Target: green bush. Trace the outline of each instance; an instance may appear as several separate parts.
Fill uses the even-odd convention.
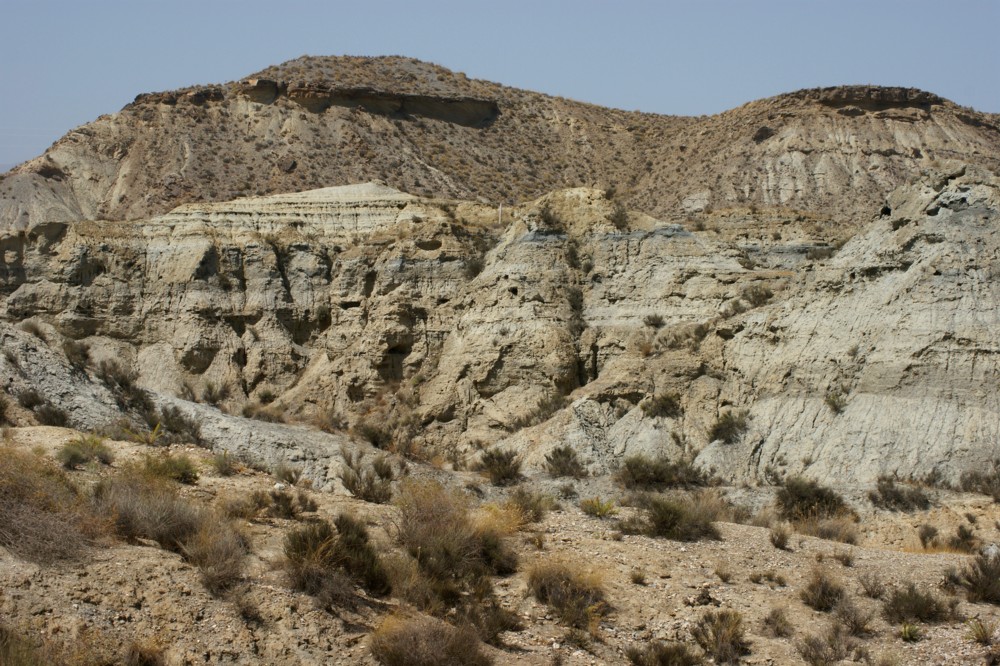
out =
[[[196,483],[199,477],[197,469],[191,458],[183,454],[175,455],[163,454],[156,456],[146,455],[143,462],[143,467],[147,474],[156,477],[168,479],[187,485],[192,485]]]
[[[586,498],[580,501],[580,508],[585,514],[596,517],[601,519],[613,516],[617,513],[617,509],[613,500],[604,500],[599,497]]]

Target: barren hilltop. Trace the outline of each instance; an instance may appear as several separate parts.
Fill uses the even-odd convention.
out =
[[[5,437],[0,464],[0,663],[638,663],[980,663],[995,652],[1000,482],[1000,398],[997,393],[1000,128],[996,119],[920,90],[859,86],[802,90],[705,117],[672,117],[608,109],[480,81],[408,58],[303,58],[224,84],[140,95],[121,111],[77,129],[0,179],[0,369]]]

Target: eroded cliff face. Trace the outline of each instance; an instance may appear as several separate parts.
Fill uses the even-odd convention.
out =
[[[823,479],[867,481],[881,473],[953,475],[997,455],[996,340],[997,179],[989,172],[937,174],[893,194],[879,216],[836,253],[827,223],[801,214],[730,212],[701,215],[687,228],[629,211],[597,189],[569,189],[503,211],[481,204],[421,198],[375,184],[182,207],[150,221],[53,224],[47,236],[25,237],[4,255],[5,317],[34,319],[52,327],[54,348],[61,336],[86,342],[94,359],[117,358],[138,370],[140,383],[173,404],[212,385],[230,389],[225,405],[233,414],[273,392],[272,409],[300,422],[372,434],[385,446],[443,456],[458,464],[474,461],[479,449],[496,443],[523,451],[528,465],[541,465],[545,453],[564,441],[578,448],[596,472],[607,471],[633,452],[691,455],[730,479],[749,480],[805,469]],[[750,428],[733,443],[710,442],[708,432],[720,413],[748,409]],[[655,398],[676,393],[684,413],[666,418],[647,409]],[[325,445],[334,459],[337,438],[309,445],[320,467]]]

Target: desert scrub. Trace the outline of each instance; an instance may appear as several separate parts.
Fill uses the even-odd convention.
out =
[[[530,523],[535,523],[543,520],[548,511],[555,509],[558,505],[553,497],[547,494],[522,488],[516,488],[510,495],[504,504],[505,507],[517,513],[520,518],[520,526]]]
[[[341,453],[345,462],[339,476],[346,490],[356,497],[364,501],[374,503],[385,503],[391,500],[392,494],[392,488],[391,484],[395,477],[395,472],[387,456],[383,455],[377,457],[368,465],[363,465],[363,454],[359,451],[351,452],[342,446]]]
[[[730,411],[721,415],[709,430],[708,435],[709,441],[721,441],[726,444],[735,444],[749,428],[750,417],[748,410],[740,410],[738,411]]]
[[[581,500],[579,505],[581,509],[585,514],[602,519],[613,516],[617,514],[617,509],[613,500],[604,500],[599,497],[592,497]]]
[[[105,465],[109,465],[113,460],[113,454],[105,444],[103,439],[96,435],[81,435],[80,437],[65,444],[56,452],[56,459],[67,469],[74,469],[95,459]]]
[[[18,558],[42,564],[78,558],[105,531],[106,525],[99,515],[62,470],[38,456],[0,445],[0,520],[0,545]]]
[[[528,571],[528,587],[537,600],[547,604],[555,610],[561,621],[572,627],[584,629],[596,629],[596,623],[608,612],[602,580],[600,576],[585,571],[577,565],[557,560],[548,560],[535,565]]]
[[[832,490],[819,484],[815,481],[798,476],[786,478],[776,496],[776,500],[779,513],[783,519],[794,521],[817,518],[846,515],[853,515],[841,496]]]
[[[782,638],[791,636],[794,632],[794,628],[787,616],[787,611],[781,607],[773,607],[764,618],[762,622],[764,631],[766,634],[776,638]]]
[[[368,532],[363,523],[343,513],[335,521],[336,528],[325,520],[317,520],[287,533],[284,542],[284,567],[292,587],[318,598],[327,606],[343,602],[349,587],[344,581],[345,576],[351,576],[373,594],[386,594],[389,590],[388,577],[379,557],[370,543]]]
[[[220,477],[227,477],[232,476],[239,471],[239,466],[236,460],[225,450],[214,455],[212,459],[212,466]]]
[[[634,666],[699,666],[705,663],[704,658],[685,643],[675,642],[654,641],[644,646],[633,645],[626,648],[626,656]]]
[[[701,648],[718,664],[729,663],[737,663],[741,657],[750,653],[749,644],[746,639],[742,616],[739,612],[728,609],[716,611],[706,611],[691,630],[692,636]]]
[[[490,478],[492,484],[498,486],[511,485],[520,479],[521,462],[514,450],[491,449],[483,453],[478,467],[480,471]]]
[[[174,484],[142,467],[128,467],[116,476],[101,481],[94,489],[94,503],[103,514],[113,516],[114,528],[118,535],[131,541],[146,539],[155,541],[164,549],[179,553],[200,570],[203,582],[212,594],[220,594],[242,579],[250,544],[232,521],[222,514],[180,497]]]
[[[183,454],[173,455],[165,453],[160,455],[148,455],[144,457],[142,465],[145,473],[151,476],[172,480],[182,484],[191,485],[195,484],[199,477],[197,469],[191,458]]]
[[[845,590],[841,584],[827,572],[821,569],[813,569],[809,579],[800,593],[800,597],[805,604],[817,611],[828,612],[834,609],[846,595]]]
[[[788,550],[788,542],[792,532],[791,527],[786,523],[779,523],[771,527],[769,534],[770,541],[774,547],[780,550]]]
[[[966,590],[967,599],[971,602],[984,602],[1000,606],[1000,557],[980,553],[959,574],[958,579],[959,584]]]
[[[910,582],[904,587],[893,588],[883,603],[883,614],[886,620],[893,623],[897,623],[913,621],[926,622],[942,622],[951,618],[954,614],[956,601],[946,602],[930,592],[924,591],[918,588],[915,583]]]
[[[641,408],[644,414],[649,417],[678,418],[684,413],[679,394],[675,393],[666,393],[652,396],[641,403]]]
[[[576,479],[580,479],[587,476],[587,472],[579,458],[577,453],[570,445],[563,445],[555,448],[545,456],[545,467],[550,476],[554,478],[569,477]]]
[[[643,455],[633,455],[625,459],[615,476],[615,480],[625,488],[639,490],[663,490],[669,488],[689,488],[709,485],[712,479],[689,460],[683,459],[672,461],[664,457],[651,458]]]
[[[441,621],[425,616],[389,615],[373,633],[370,640],[370,649],[373,657],[384,666],[437,666],[444,664],[459,666],[487,666],[493,662],[483,651],[476,633],[469,627],[456,628]]]
[[[894,477],[882,475],[877,480],[876,489],[868,493],[869,499],[874,506],[888,510],[905,512],[930,509],[931,504],[930,499],[922,489],[916,486],[897,484]]]
[[[620,529],[626,533],[642,533],[650,536],[667,538],[672,540],[689,542],[704,539],[721,539],[720,535],[713,522],[719,518],[723,508],[718,497],[713,494],[702,492],[689,495],[672,496],[650,494],[637,498],[637,505],[643,512],[643,518],[620,522]]]
[[[970,470],[963,473],[960,478],[959,485],[960,489],[966,492],[973,492],[986,495],[992,497],[995,502],[1000,502],[1000,460],[993,460],[989,468],[984,471],[974,470]]]

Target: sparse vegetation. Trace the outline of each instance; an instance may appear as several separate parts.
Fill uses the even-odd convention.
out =
[[[218,475],[224,477],[232,476],[238,472],[238,465],[235,459],[230,455],[228,451],[223,451],[214,455],[212,459],[212,465]]]
[[[363,456],[360,451],[351,452],[343,447],[341,451],[344,461],[344,465],[340,473],[341,480],[345,488],[354,496],[367,502],[378,503],[386,503],[392,499],[392,482],[395,477],[395,471],[385,455],[379,456],[369,466],[363,466],[362,461]]]
[[[562,621],[570,626],[578,628],[592,628],[608,610],[603,587],[600,577],[586,572],[577,566],[561,561],[550,560],[538,563],[528,571],[528,586],[532,593],[538,600],[551,606],[557,613]]]
[[[644,414],[649,417],[678,418],[683,415],[684,411],[681,404],[680,395],[677,393],[666,393],[654,395],[648,398],[641,403],[641,407]]]
[[[672,461],[662,457],[652,458],[641,455],[633,455],[625,459],[615,477],[616,481],[627,489],[640,490],[662,490],[670,488],[689,488],[709,485],[711,481],[710,477],[687,460]]]
[[[958,574],[958,582],[965,589],[967,597],[970,602],[984,602],[1000,606],[1000,557],[980,553]]]
[[[548,511],[555,509],[557,504],[553,497],[547,494],[522,488],[517,488],[511,492],[504,506],[516,512],[524,523],[533,523],[541,521]]]
[[[613,500],[605,500],[599,497],[586,498],[580,501],[580,508],[585,514],[602,519],[613,516],[617,513],[617,509]]]
[[[959,483],[960,489],[966,492],[973,492],[989,496],[996,502],[1000,502],[1000,460],[994,460],[987,470],[968,470],[961,475]]]
[[[818,568],[813,570],[809,579],[800,594],[802,601],[808,606],[818,611],[828,612],[834,609],[845,596],[845,591],[842,585],[827,572]]]
[[[860,585],[865,596],[872,599],[881,599],[885,596],[886,589],[885,585],[881,578],[874,572],[868,571],[859,574],[858,579]]]
[[[903,485],[897,485],[895,477],[882,475],[878,478],[875,490],[869,493],[869,498],[874,506],[893,511],[904,511],[927,510],[931,505],[930,500],[925,492],[917,486]]]
[[[552,478],[568,477],[579,479],[583,478],[587,476],[587,472],[576,451],[570,445],[561,445],[553,449],[550,453],[545,455],[546,465],[546,469]]]
[[[511,485],[521,478],[520,470],[521,462],[515,451],[511,450],[492,449],[484,452],[478,469],[490,478],[492,485],[501,486]]]
[[[822,635],[808,634],[796,643],[796,650],[805,663],[811,666],[833,666],[847,658],[857,647],[857,643],[850,637],[842,626],[834,624]]]
[[[779,512],[784,519],[794,521],[828,517],[849,514],[850,512],[842,497],[832,490],[813,481],[802,477],[794,476],[786,479],[777,494],[776,499]]]
[[[146,455],[143,460],[143,468],[146,474],[152,477],[168,479],[184,484],[192,485],[197,482],[199,475],[197,468],[191,458],[183,454],[172,455],[164,453],[159,455]]]
[[[720,415],[717,420],[710,429],[708,435],[709,441],[721,441],[725,444],[735,444],[749,428],[750,417],[748,410],[740,410],[738,411],[730,411]]]
[[[745,635],[742,616],[739,612],[727,609],[716,611],[706,611],[691,630],[692,636],[702,649],[718,664],[737,663],[742,656],[750,653],[750,647]]]
[[[791,622],[788,618],[787,611],[781,607],[773,607],[763,620],[764,631],[770,636],[778,638],[783,638],[791,636],[795,631]]]
[[[662,495],[649,495],[639,498],[638,505],[644,512],[643,519],[636,521],[622,521],[619,528],[626,533],[643,533],[650,536],[667,538],[678,541],[695,541],[703,539],[720,539],[720,534],[712,522],[719,518],[720,508],[717,498],[707,494],[697,493],[691,496],[670,497]]]
[[[67,469],[75,469],[82,465],[94,460],[106,465],[110,464],[115,459],[110,449],[104,444],[104,440],[96,435],[81,435],[80,437],[65,444],[56,452],[56,459]]]
[[[677,642],[654,641],[642,647],[633,645],[626,649],[626,656],[634,666],[699,666],[705,662],[702,656],[685,643]]]
[[[826,405],[836,414],[841,414],[847,406],[848,402],[845,393],[839,389],[833,389],[835,390],[828,391],[824,400]]]
[[[748,303],[753,307],[759,307],[768,303],[774,295],[773,291],[768,287],[764,285],[751,285],[743,289],[741,295],[742,299]]]
[[[883,603],[883,615],[887,621],[895,623],[914,621],[925,622],[942,622],[950,618],[953,614],[953,607],[932,593],[921,590],[914,583],[910,582],[904,587],[898,587],[893,589]]]
[[[487,666],[493,662],[483,651],[475,631],[468,627],[455,627],[426,616],[389,615],[371,636],[370,647],[372,655],[382,666],[437,666],[444,664],[459,666]]]
[[[67,340],[62,344],[62,348],[68,362],[73,369],[79,371],[83,371],[87,366],[90,360],[89,351],[89,347],[84,343],[79,342],[75,340]]]
[[[35,455],[0,446],[0,527],[0,545],[17,557],[34,562],[45,563],[76,558],[84,553],[91,542],[104,531],[104,524],[63,471]]]
[[[769,535],[770,540],[773,546],[780,550],[788,550],[788,542],[792,532],[790,526],[786,523],[779,523],[771,527]]]

